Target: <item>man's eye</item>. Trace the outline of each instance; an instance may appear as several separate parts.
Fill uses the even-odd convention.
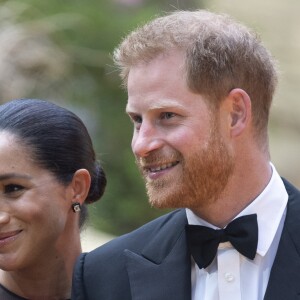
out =
[[[139,130],[141,126],[142,122],[142,117],[138,115],[134,115],[130,116],[130,118],[134,126],[135,130]]]
[[[164,112],[164,114],[163,112],[161,116],[162,118],[163,119],[170,119],[175,116],[175,113],[169,112]]]
[[[16,184],[7,184],[9,185],[5,185],[4,188],[4,193],[7,194],[18,192],[24,189],[24,187],[20,185]]]
[[[132,120],[134,123],[140,123],[138,124],[142,123],[142,117],[138,116],[134,116],[133,115]]]

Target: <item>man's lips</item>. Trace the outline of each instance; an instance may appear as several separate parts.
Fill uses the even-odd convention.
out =
[[[173,161],[175,162],[166,163],[153,166],[147,165],[149,166],[143,166],[144,171],[154,173],[158,172],[163,171],[172,167],[173,167],[179,163],[178,161]]]

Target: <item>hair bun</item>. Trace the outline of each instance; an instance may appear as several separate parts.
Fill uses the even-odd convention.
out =
[[[88,204],[95,202],[101,198],[104,193],[107,181],[106,176],[102,167],[99,162],[95,162],[95,170],[94,174],[91,174],[92,178],[91,179],[91,184],[88,196],[87,197],[85,202]]]

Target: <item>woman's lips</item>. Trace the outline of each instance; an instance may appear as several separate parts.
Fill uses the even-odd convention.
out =
[[[8,244],[16,239],[17,239],[18,235],[23,231],[21,230],[14,230],[16,231],[3,232],[1,233],[0,231],[0,247],[2,247]]]

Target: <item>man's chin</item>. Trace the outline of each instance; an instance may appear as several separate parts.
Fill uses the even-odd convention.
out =
[[[158,192],[152,193],[149,191],[148,192],[148,200],[151,206],[158,209],[170,209],[182,207],[182,203],[179,203],[173,200],[177,198],[169,195],[167,197],[161,193]]]

